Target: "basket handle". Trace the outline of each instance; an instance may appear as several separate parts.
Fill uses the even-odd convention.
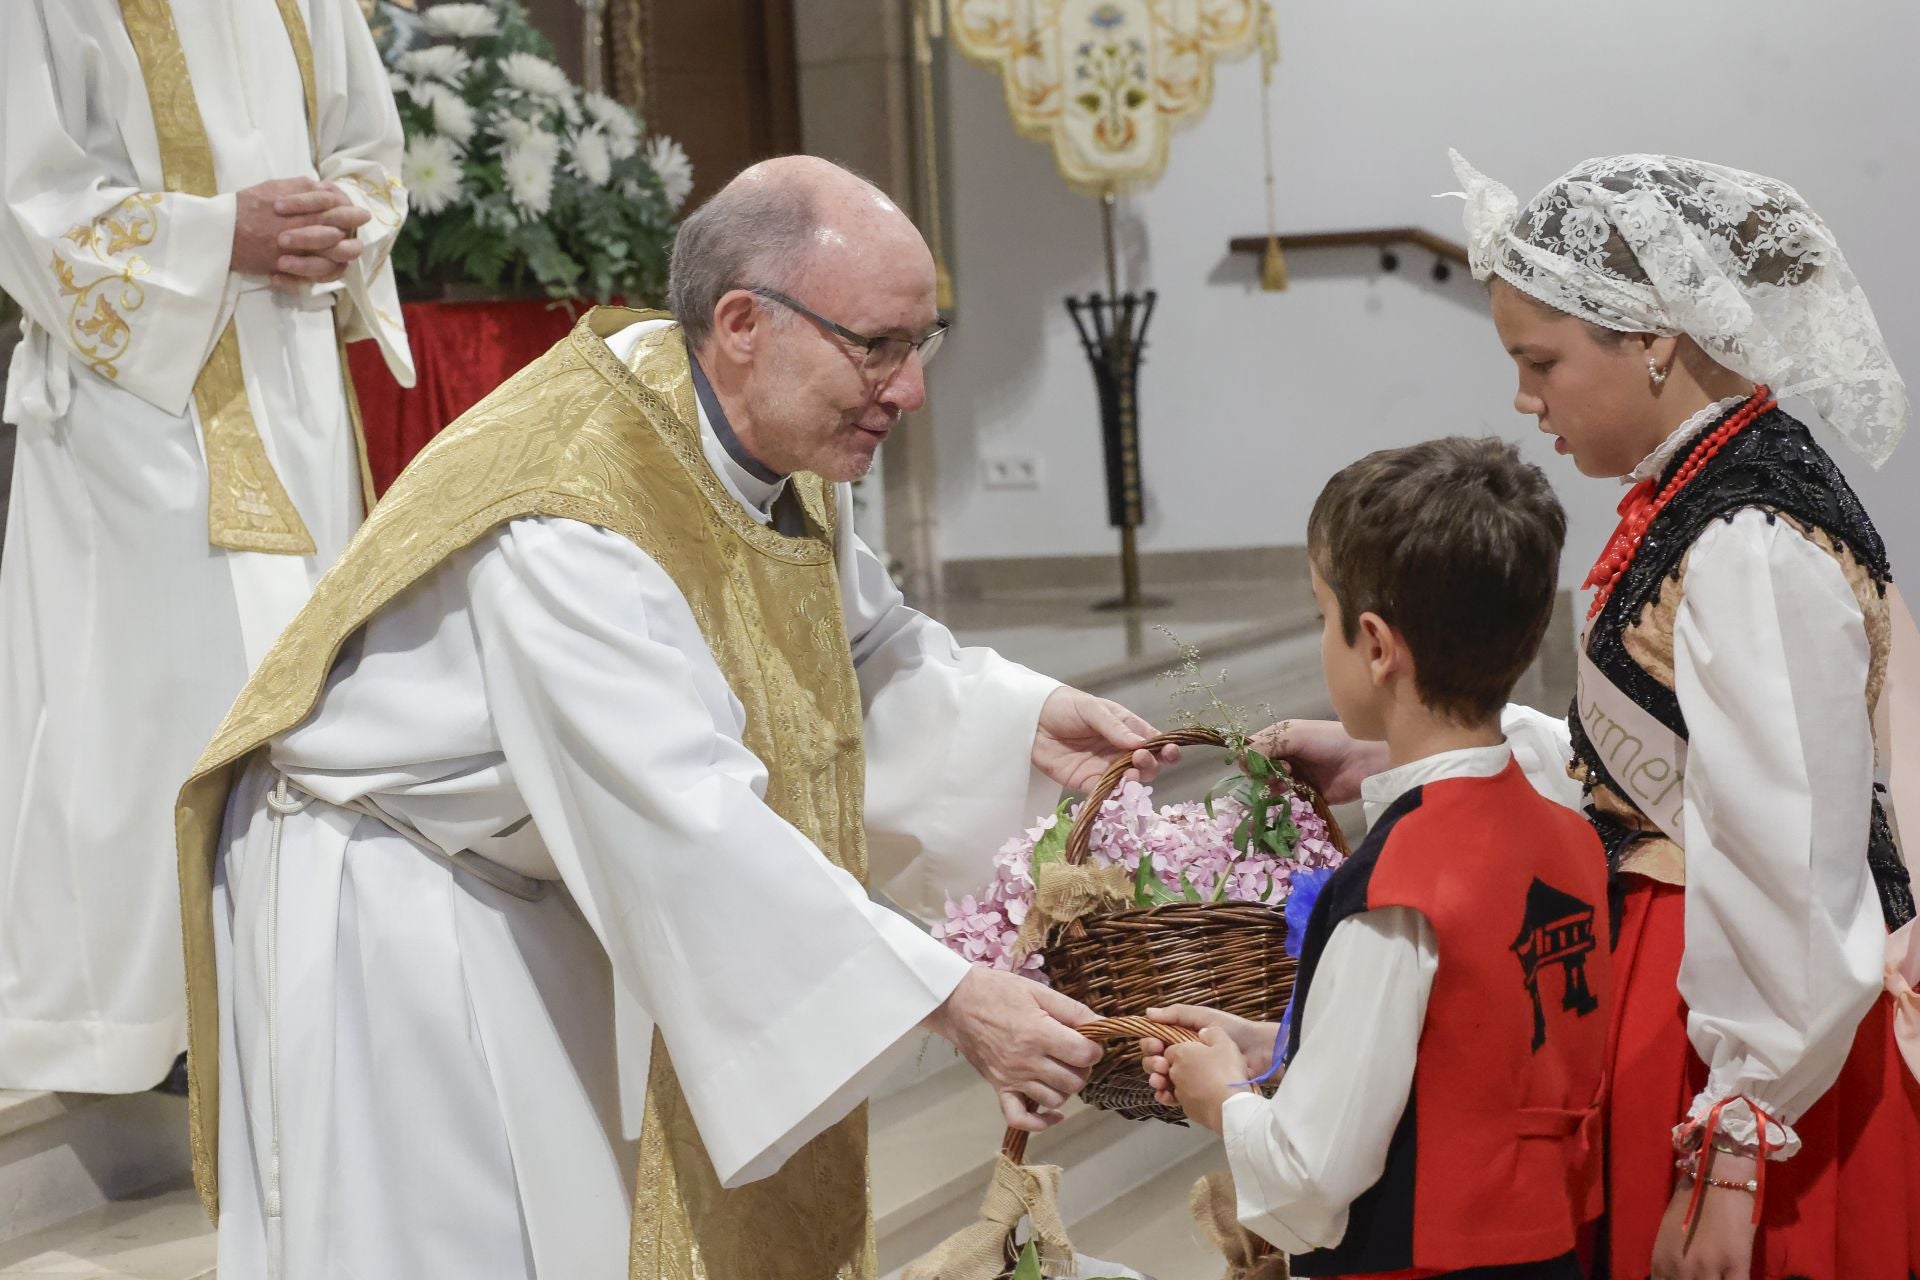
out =
[[[1069,832],[1064,854],[1065,861],[1071,865],[1081,865],[1089,855],[1093,826],[1100,809],[1132,767],[1133,754],[1141,750],[1156,752],[1167,746],[1227,746],[1224,736],[1211,728],[1195,726],[1161,734],[1118,757],[1089,791]],[[1329,837],[1344,858],[1352,853],[1340,827],[1319,792],[1297,777],[1291,777],[1293,789],[1310,803],[1328,828]]]
[[[1141,1017],[1130,1016],[1100,1019],[1075,1028],[1083,1036],[1111,1049],[1113,1042],[1151,1038],[1170,1044],[1197,1042],[1200,1036],[1188,1029],[1166,1025]],[[1030,1134],[1024,1130],[1009,1128],[1003,1141],[1002,1152],[1015,1164],[1023,1163]],[[1197,745],[1190,742],[1184,742],[1180,745]],[[1170,739],[1178,735],[1165,735]]]
[[[1069,833],[1064,856],[1068,864],[1080,866],[1088,856],[1093,823],[1102,805],[1118,787],[1128,771],[1133,768],[1133,757],[1137,751],[1157,752],[1167,746],[1226,746],[1224,737],[1212,729],[1197,726],[1157,735],[1115,759],[1089,792]]]

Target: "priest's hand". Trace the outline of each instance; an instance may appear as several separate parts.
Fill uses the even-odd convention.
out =
[[[294,291],[304,285],[328,283],[340,279],[365,248],[355,237],[358,229],[370,220],[370,214],[356,205],[335,183],[315,184],[310,190],[287,193],[275,199],[275,212],[299,222],[281,233],[272,281],[275,288]]]
[[[236,208],[230,269],[244,274],[272,275],[281,256],[280,239],[282,234],[302,225],[307,219],[279,211],[276,206],[281,199],[313,191],[321,185],[311,178],[300,177],[273,180],[242,189],[235,193]]]
[[[1041,708],[1032,751],[1032,765],[1071,792],[1090,789],[1117,756],[1133,749],[1133,761],[1127,777],[1150,781],[1163,765],[1175,764],[1181,755],[1178,747],[1166,746],[1156,753],[1138,748],[1157,733],[1151,725],[1121,705],[1063,684],[1051,694]]]
[[[1031,980],[995,970],[974,967],[962,980],[947,1001],[926,1020],[928,1028],[950,1042],[997,1092],[1009,1127],[1032,1132],[1042,1131],[1063,1118],[1058,1108],[1083,1088],[1103,1049],[1072,1029],[1094,1020],[1096,1015],[1084,1005]]]
[[[1386,743],[1357,740],[1349,736],[1338,721],[1304,720],[1283,720],[1253,735],[1249,746],[1271,759],[1281,760],[1313,786],[1329,804],[1349,803],[1359,799],[1362,780],[1388,768]]]

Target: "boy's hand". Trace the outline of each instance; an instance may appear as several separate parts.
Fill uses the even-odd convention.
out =
[[[1746,1192],[1709,1186],[1703,1195],[1690,1237],[1683,1220],[1694,1189],[1692,1182],[1682,1178],[1676,1188],[1657,1235],[1652,1258],[1652,1280],[1747,1280],[1751,1273],[1755,1228],[1752,1221],[1754,1197]],[[1754,1178],[1755,1160],[1719,1152],[1712,1160],[1710,1174],[1716,1179],[1741,1182]]]
[[[1244,1083],[1250,1076],[1246,1059],[1223,1031],[1216,1027],[1208,1027],[1200,1033],[1201,1042],[1171,1046],[1163,1057],[1173,1096],[1190,1120],[1217,1134],[1222,1130],[1221,1110],[1225,1101],[1232,1093],[1245,1091]]]
[[[1281,760],[1319,791],[1328,804],[1341,804],[1359,800],[1362,780],[1387,768],[1387,750],[1384,742],[1354,740],[1337,721],[1303,720],[1283,720],[1253,735],[1249,746],[1271,759]]]
[[[1146,1017],[1152,1021],[1197,1032],[1213,1027],[1223,1032],[1240,1051],[1249,1065],[1252,1077],[1263,1074],[1271,1067],[1279,1028],[1277,1023],[1253,1021],[1221,1010],[1202,1006],[1177,1005],[1147,1010]],[[1167,1046],[1158,1040],[1144,1039],[1140,1042],[1143,1059],[1163,1057]]]

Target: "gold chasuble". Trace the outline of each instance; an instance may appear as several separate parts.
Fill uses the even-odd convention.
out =
[[[569,336],[446,428],[402,474],[251,679],[182,791],[177,819],[189,993],[192,1131],[196,1184],[209,1213],[217,1215],[218,1023],[211,910],[212,875],[228,791],[253,753],[309,717],[340,647],[374,614],[458,550],[505,522],[528,515],[577,519],[627,536],[673,577],[746,715],[745,745],[768,767],[767,803],[843,869],[865,882],[862,709],[843,618],[833,548],[834,501],[830,484],[809,474],[791,480],[809,531],[789,537],[759,524],[723,486],[702,451],[687,353],[677,326],[643,338],[627,368],[602,339],[654,314],[601,307],[588,314]],[[775,1175],[732,1191],[720,1188],[663,1044],[656,1031],[634,1206],[630,1273],[634,1280],[848,1280],[874,1276],[864,1106],[802,1148]],[[726,912],[724,893],[715,893],[713,912]]]

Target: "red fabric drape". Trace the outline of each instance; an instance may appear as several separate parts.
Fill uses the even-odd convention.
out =
[[[403,313],[418,374],[415,387],[403,390],[389,374],[376,342],[358,342],[348,348],[348,359],[359,400],[376,491],[382,494],[408,462],[435,434],[508,378],[564,337],[588,304],[525,300],[483,302],[424,302],[404,304]]]

